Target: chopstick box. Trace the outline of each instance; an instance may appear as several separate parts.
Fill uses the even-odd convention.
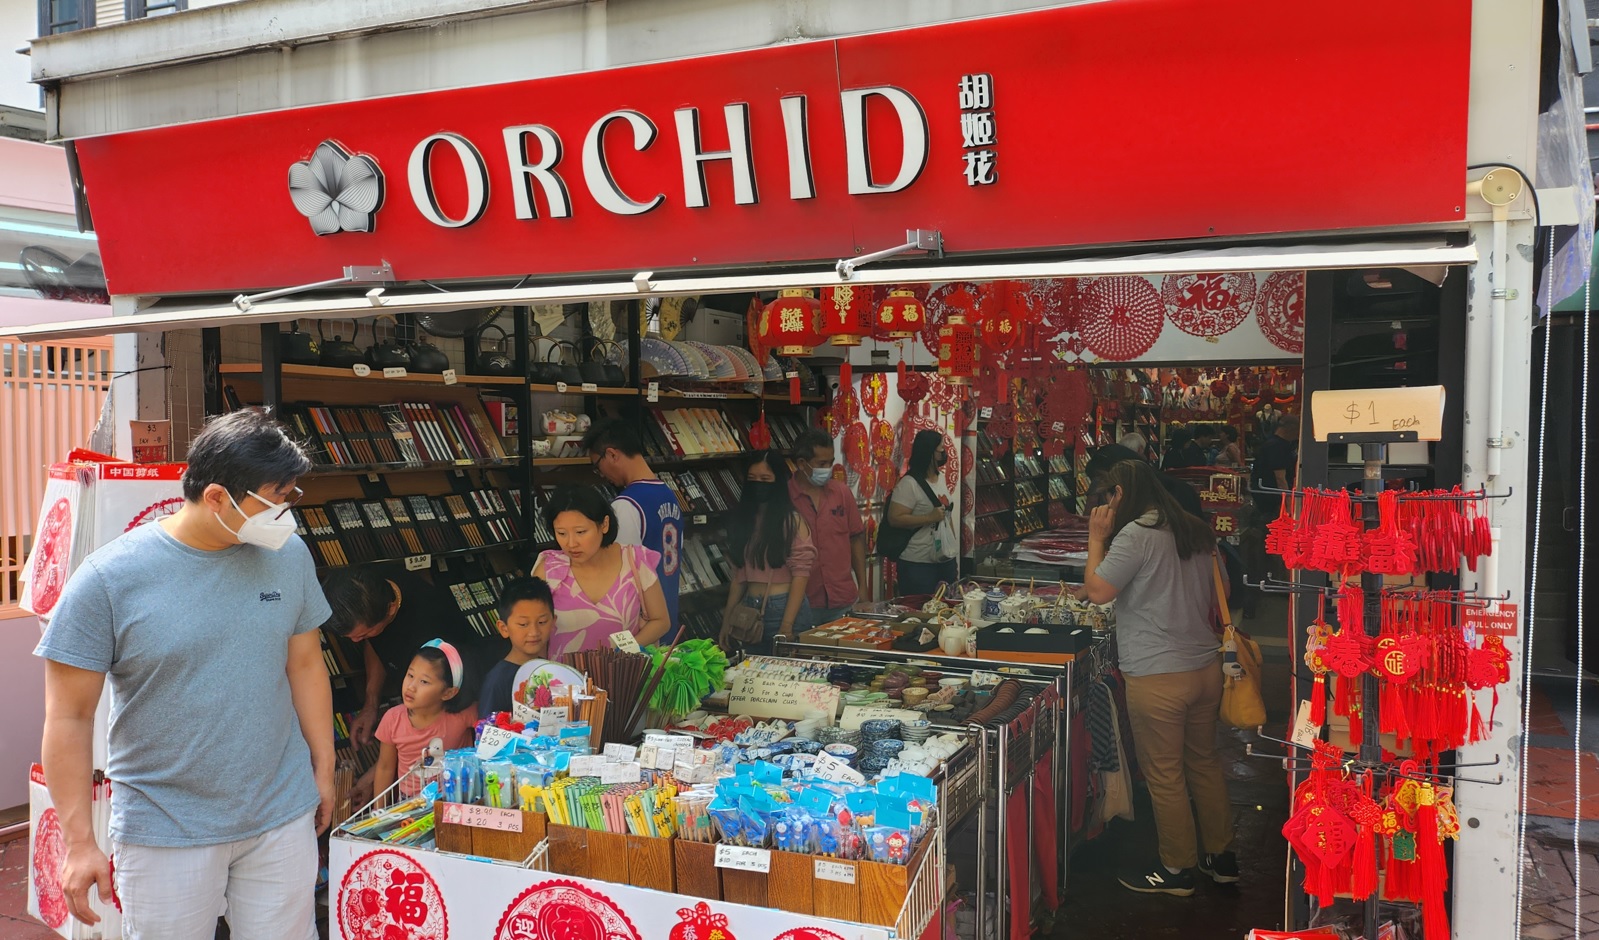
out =
[[[814,856],[773,850],[768,885],[768,901],[770,907],[789,912],[808,915],[813,913],[813,897],[815,877]]]
[[[626,835],[626,847],[628,874],[628,883],[644,888],[669,892],[676,892],[676,877],[674,839],[634,835]]]
[[[591,830],[558,824],[549,824],[548,829],[550,867],[552,872],[586,878],[591,877],[590,852],[590,842]]]
[[[860,919],[859,862],[853,860],[831,859],[801,856],[811,863],[812,910],[804,912],[817,916],[840,919],[854,922]]]
[[[673,843],[677,889],[678,893],[710,900],[723,900],[721,870],[715,866],[715,844],[676,839]]]
[[[440,850],[516,862],[526,859],[546,836],[546,819],[544,814],[510,809],[488,810],[482,807],[436,801],[434,805],[436,845]]]
[[[919,867],[933,840],[925,838],[918,849],[912,856],[907,865],[899,865],[867,861],[858,861],[857,883],[860,899],[859,922],[883,926],[894,926],[906,901],[911,876]]]
[[[588,833],[588,855],[589,869],[587,877],[622,884],[629,884],[630,860],[627,835],[591,829]]]

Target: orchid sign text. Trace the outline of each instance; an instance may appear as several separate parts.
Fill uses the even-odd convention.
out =
[[[705,209],[713,203],[706,168],[719,163],[729,168],[730,192],[720,197],[742,207],[760,203],[763,182],[757,178],[755,150],[758,145],[782,150],[786,160],[786,179],[764,181],[767,191],[785,192],[789,200],[816,199],[809,106],[806,95],[787,95],[771,103],[781,115],[782,139],[756,141],[751,132],[750,102],[733,102],[720,107],[728,148],[714,150],[705,144],[699,107],[677,108],[671,120],[682,177],[681,193],[648,192],[616,169],[612,154],[622,148],[641,154],[659,145],[660,127],[647,113],[625,108],[611,111],[576,133],[537,123],[505,126],[500,134],[509,175],[495,184],[479,143],[460,133],[443,130],[420,139],[409,152],[406,177],[412,201],[425,220],[441,228],[460,229],[479,221],[490,209],[491,196],[501,185],[511,194],[510,208],[518,220],[573,218],[572,186],[581,185],[601,210],[619,216],[645,215],[675,199],[688,208]],[[899,192],[913,185],[925,170],[929,149],[928,115],[913,95],[892,85],[841,91],[846,189],[850,195]],[[374,231],[373,216],[382,203],[383,175],[371,155],[354,155],[341,143],[330,140],[319,144],[310,159],[292,164],[289,177],[291,198],[317,235]],[[887,105],[898,134],[891,148],[897,159],[873,161],[874,147],[867,119],[867,106],[877,100]],[[451,184],[464,198],[448,209],[440,193]],[[578,160],[567,160],[567,139],[581,139]]]

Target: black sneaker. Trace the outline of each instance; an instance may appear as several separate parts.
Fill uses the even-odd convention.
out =
[[[1234,883],[1239,881],[1239,872],[1235,853],[1231,850],[1221,853],[1203,855],[1198,866],[1200,871],[1218,883]]]
[[[1146,870],[1130,871],[1121,875],[1118,879],[1123,886],[1131,890],[1142,893],[1159,893],[1185,897],[1190,896],[1194,893],[1195,879],[1187,869],[1176,874],[1169,873],[1163,865],[1157,864]]]

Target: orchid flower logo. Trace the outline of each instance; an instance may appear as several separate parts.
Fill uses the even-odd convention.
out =
[[[326,140],[319,144],[310,159],[290,164],[288,179],[290,196],[297,210],[308,219],[316,235],[328,235],[340,232],[372,232],[375,228],[375,214],[382,205],[384,193],[383,175],[375,160],[365,155],[353,155],[336,141]]]

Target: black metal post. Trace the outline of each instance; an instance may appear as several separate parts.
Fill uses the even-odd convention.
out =
[[[266,323],[261,325],[261,375],[262,403],[275,416],[282,405],[282,379],[279,334],[279,326],[275,323]]]
[[[513,328],[517,374],[523,376],[525,382],[517,388],[515,396],[518,412],[517,439],[521,465],[523,531],[526,535],[529,553],[534,543],[536,509],[534,495],[534,467],[531,446],[533,438],[533,417],[531,413],[531,394],[526,381],[529,367],[530,333],[530,307],[516,307],[513,313]]]
[[[1368,770],[1382,764],[1380,692],[1380,680],[1368,669],[1361,677],[1361,702],[1362,738],[1359,754],[1360,763]],[[1364,630],[1367,637],[1375,637],[1380,633],[1383,575],[1364,571],[1361,576]],[[1364,466],[1362,493],[1368,497],[1376,497],[1383,489],[1382,475],[1387,445],[1382,443],[1363,443],[1361,447]],[[1364,902],[1364,937],[1368,940],[1378,940],[1380,892],[1374,891]],[[1378,502],[1373,498],[1362,503],[1365,529],[1375,529],[1379,526]]]
[[[224,406],[220,374],[221,354],[220,327],[208,327],[201,330],[204,415],[208,418],[222,414]]]

